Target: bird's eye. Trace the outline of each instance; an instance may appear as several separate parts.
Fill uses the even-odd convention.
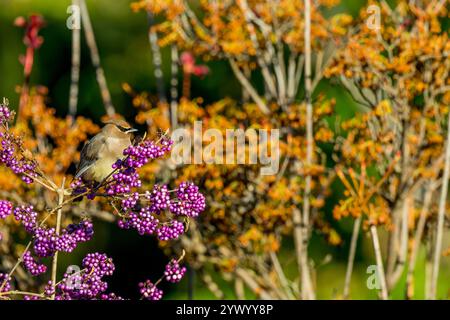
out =
[[[118,127],[120,131],[125,132],[129,130],[129,128],[127,128],[120,126],[116,126]]]

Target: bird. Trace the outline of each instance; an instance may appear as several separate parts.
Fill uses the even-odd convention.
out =
[[[102,183],[113,171],[112,165],[120,159],[124,159],[123,151],[131,145],[135,134],[132,134],[138,130],[133,128],[125,120],[115,119],[106,122],[101,131],[84,144],[80,154],[80,160],[76,169],[74,179],[81,179],[86,182],[91,182]]]

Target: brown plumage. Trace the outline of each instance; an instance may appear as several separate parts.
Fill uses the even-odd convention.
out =
[[[132,144],[133,134],[137,130],[132,128],[126,121],[120,120],[112,120],[107,122],[100,132],[87,142],[86,142],[81,151],[80,159],[75,176],[76,179],[81,177],[84,181],[90,181],[101,182],[113,171],[112,166],[118,159],[124,158],[123,151]]]

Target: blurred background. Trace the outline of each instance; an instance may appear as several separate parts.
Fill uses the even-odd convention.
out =
[[[19,99],[17,88],[23,81],[23,68],[18,57],[26,51],[22,41],[23,30],[12,25],[17,16],[28,16],[33,13],[42,14],[47,24],[40,33],[44,39],[44,43],[36,53],[30,85],[41,85],[48,88],[48,106],[54,108],[59,116],[67,115],[71,61],[71,31],[66,27],[67,11],[70,0],[0,0],[0,97],[8,97],[11,106],[17,106]],[[132,122],[136,112],[131,103],[131,98],[122,89],[122,83],[129,83],[137,92],[144,91],[156,94],[156,83],[153,73],[152,57],[147,32],[148,25],[145,13],[132,13],[129,0],[88,0],[87,2],[103,68],[116,110]],[[168,261],[152,237],[141,237],[137,233],[119,229],[115,224],[96,222],[94,240],[80,246],[72,255],[61,255],[65,264],[78,264],[85,254],[94,250],[105,252],[115,260],[116,271],[110,282],[110,289],[125,297],[137,298],[136,284],[151,275],[159,275]],[[312,257],[318,264],[331,257],[331,261],[317,268],[320,273],[318,299],[332,298],[342,288],[352,227],[350,220],[343,219],[333,225],[344,239],[344,245],[334,248],[325,244],[323,238],[312,238],[310,250]],[[204,79],[193,78],[191,97],[202,96],[206,103],[216,101],[226,97],[240,99],[241,90],[227,63],[213,62],[208,64],[211,71]],[[83,33],[81,33],[81,63],[78,114],[91,118],[98,123],[104,109]],[[377,293],[366,288],[366,268],[373,263],[373,251],[368,239],[362,239],[362,245],[358,245],[355,268],[352,284],[353,297],[361,299],[376,299]],[[359,110],[349,95],[336,84],[323,81],[317,91],[325,92],[329,98],[336,98],[337,115],[345,120]],[[165,299],[187,299],[189,278],[185,278],[181,284],[162,287],[166,294]],[[345,0],[332,12],[344,12],[356,16],[366,1]],[[197,281],[194,274],[189,274],[194,284],[194,299],[214,299],[213,295]],[[450,290],[450,266],[445,258],[440,277],[446,282],[439,288],[441,296]],[[292,243],[283,243],[281,259],[288,259],[293,248]],[[170,66],[168,49],[163,49],[163,70],[169,75]],[[227,283],[219,281],[228,298],[234,298],[232,289],[226,290]],[[423,274],[423,259],[419,259],[418,273]],[[403,291],[393,292],[393,298],[403,298]],[[417,281],[418,291],[423,281],[419,277]],[[335,189],[336,199],[341,190]],[[328,211],[331,217],[332,205]],[[168,87],[169,79],[165,79]]]

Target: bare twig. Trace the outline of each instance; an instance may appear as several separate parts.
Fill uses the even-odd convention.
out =
[[[444,227],[444,222],[445,218],[447,197],[448,189],[448,182],[450,174],[450,112],[448,118],[447,137],[446,139],[445,156],[444,172],[443,174],[441,191],[439,203],[437,226],[436,227],[436,241],[434,253],[432,275],[432,280],[430,288],[431,299],[436,299],[436,295],[439,272],[440,263],[440,259],[442,252],[442,247]]]
[[[152,53],[152,58],[154,69],[154,75],[156,79],[156,83],[157,87],[159,102],[164,103],[167,101],[165,91],[163,74],[162,67],[162,60],[160,48],[158,44],[158,38],[156,33],[153,29],[154,22],[154,18],[153,13],[147,10],[147,17],[149,30],[148,31],[148,36]]]
[[[236,277],[235,282],[235,286],[234,286],[237,299],[240,300],[245,300],[245,290],[243,280],[240,278]]]
[[[178,69],[178,65],[179,61],[178,56],[178,49],[174,44],[171,48],[171,75],[170,86],[171,84],[170,95],[171,99],[170,106],[170,119],[172,131],[176,129],[178,125]]]
[[[289,283],[283,270],[280,263],[278,258],[275,252],[270,252],[270,257],[276,273],[285,292],[285,293],[289,299],[293,300],[296,298],[295,297],[289,285]]]
[[[256,294],[262,299],[264,300],[268,300],[272,299],[272,296],[265,290],[259,286],[257,282],[253,279],[250,273],[246,270],[241,268],[236,268],[236,273],[237,277],[241,278],[244,283]]]
[[[381,286],[381,297],[384,301],[388,299],[388,294],[385,274],[384,270],[383,263],[380,246],[377,230],[375,225],[371,225],[370,228],[376,260],[377,266],[377,273],[379,282]]]
[[[42,298],[45,298],[44,294],[41,293],[39,294],[36,293],[23,291],[14,290],[12,291],[0,292],[0,297],[8,295],[21,295],[34,296]]]
[[[429,300],[430,298],[431,300],[431,287],[432,279],[433,259],[433,255],[436,241],[435,232],[435,228],[433,228],[434,224],[434,222],[430,227],[430,229],[427,235],[426,248],[425,274],[425,299]]]
[[[270,114],[270,110],[251,84],[239,68],[236,62],[231,58],[229,58],[229,62],[234,73],[236,77],[244,88],[245,88],[251,97],[252,99],[257,105],[262,112],[267,115]]]
[[[71,70],[71,78],[69,98],[69,113],[72,117],[76,117],[77,109],[79,86],[80,62],[80,30],[77,26],[73,26],[72,31],[72,47]],[[72,4],[75,6],[80,7],[80,0],[72,0]]]
[[[99,54],[94,34],[85,0],[80,0],[80,12],[86,39],[90,51],[92,63],[96,71],[96,76],[100,89],[101,95],[106,111],[109,116],[113,116],[115,114],[115,110],[111,100],[110,93],[107,84],[103,68],[101,66]]]
[[[308,255],[307,251],[309,234],[310,199],[311,187],[311,176],[308,172],[313,160],[313,116],[311,91],[312,87],[311,76],[311,0],[305,0],[305,29],[304,33],[305,43],[305,85],[306,119],[306,140],[307,146],[306,155],[306,159],[304,167],[305,171],[305,190],[303,200],[302,222],[303,226],[303,249],[301,253],[302,256],[303,266],[308,266]],[[302,271],[302,299],[314,299],[315,297],[308,269]]]
[[[207,287],[214,295],[217,299],[221,300],[225,298],[225,296],[223,292],[219,287],[212,277],[208,274],[204,272],[201,273],[201,278]]]
[[[52,262],[52,270],[51,274],[52,286],[56,286],[57,267],[58,259],[58,251],[55,251]],[[57,212],[56,231],[55,230],[56,236],[59,236],[61,227],[62,212],[62,208],[59,208]],[[60,188],[58,191],[58,205],[62,206],[61,205],[64,201],[64,189],[65,179],[64,177]],[[53,293],[51,297],[53,301],[55,298],[55,293]]]
[[[406,296],[408,299],[412,299],[414,295],[414,274],[418,252],[419,252],[420,246],[421,241],[426,221],[426,217],[431,203],[432,197],[435,187],[431,187],[426,193],[425,196],[423,206],[420,213],[419,220],[417,224],[416,230],[414,238],[411,252],[409,260],[406,284]]]
[[[13,267],[8,274],[8,275],[0,286],[0,293],[4,287],[9,279],[11,278],[15,271],[23,260],[23,258],[25,254],[29,249],[32,243],[32,241],[30,241],[25,248],[22,254],[19,258],[16,263]]]
[[[399,252],[396,263],[392,272],[387,279],[388,290],[392,289],[398,281],[403,273],[407,257],[408,247],[408,225],[409,211],[411,203],[411,196],[406,196],[403,202],[402,207],[402,212],[400,232],[400,241]]]
[[[344,299],[347,299],[349,297],[350,289],[351,278],[353,270],[354,263],[355,257],[356,252],[357,242],[359,235],[360,227],[362,218],[358,217],[355,221],[354,223],[351,241],[349,254],[345,279],[344,291],[343,292]]]
[[[239,1],[239,5],[246,22],[246,26],[254,49],[257,53],[256,57],[259,66],[260,66],[262,74],[268,89],[268,91],[272,97],[276,97],[277,95],[275,80],[273,76],[270,72],[267,62],[268,59],[264,59],[265,55],[266,54],[261,51],[256,32],[255,27],[252,22],[252,18],[255,18],[253,13],[248,5],[246,0]]]

